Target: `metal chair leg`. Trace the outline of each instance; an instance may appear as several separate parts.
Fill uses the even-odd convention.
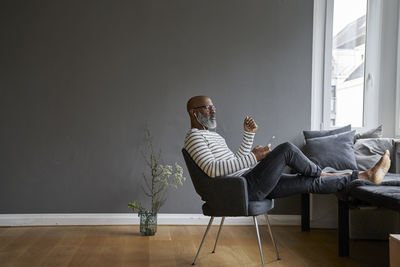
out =
[[[265,267],[263,254],[262,249],[260,237],[259,232],[258,225],[257,221],[256,216],[253,216],[253,219],[255,226],[257,234],[258,241],[260,253],[262,264],[263,267]]]
[[[192,265],[195,265],[197,259],[201,249],[206,236],[208,232],[210,227],[212,224],[214,218],[213,215],[210,219],[209,223],[203,236],[200,246],[193,262]]]
[[[225,217],[222,217],[218,233],[216,239],[213,251],[211,252],[214,253],[215,253],[216,248],[219,237],[224,221]]]
[[[273,235],[269,220],[268,215],[267,213],[263,214],[265,215],[266,220],[269,232],[271,239],[276,251],[277,260],[280,260],[280,258],[277,246]]]

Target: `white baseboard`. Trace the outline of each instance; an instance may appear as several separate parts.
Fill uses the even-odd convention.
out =
[[[63,225],[132,225],[139,224],[139,217],[134,213],[79,213],[73,214],[0,214],[0,226],[40,226]],[[209,221],[210,217],[199,214],[168,214],[160,213],[158,216],[158,225],[207,225]],[[300,215],[269,215],[269,220],[272,225],[300,225],[301,219]],[[252,225],[253,223],[252,217],[229,217],[225,219],[224,225]],[[261,215],[257,217],[257,219],[259,224],[265,224],[265,217]],[[220,218],[215,218],[214,224],[220,223]]]

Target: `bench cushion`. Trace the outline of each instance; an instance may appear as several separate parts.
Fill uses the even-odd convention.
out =
[[[380,185],[377,185],[372,182],[367,180],[357,179],[351,182],[347,188],[347,191],[351,191],[353,188],[361,186],[400,186],[400,173],[387,173],[382,182]]]
[[[373,186],[361,186],[353,188],[350,193],[351,197],[364,201],[372,205],[386,208],[398,211],[400,211],[400,186],[382,186],[377,185]]]
[[[348,187],[337,194],[337,197],[342,200],[348,201],[355,200],[360,200],[367,203],[371,205],[378,206],[398,211],[400,211],[400,174],[388,173],[385,177],[380,185],[377,185],[371,182],[366,180],[362,180],[358,179],[351,182]]]

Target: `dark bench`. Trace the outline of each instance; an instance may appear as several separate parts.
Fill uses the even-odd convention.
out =
[[[400,212],[400,173],[386,175],[381,185],[375,185],[367,181],[363,181],[359,180],[353,181],[347,189],[337,194],[338,202],[338,255],[344,257],[349,255],[349,209],[362,206],[374,206],[388,209]],[[302,194],[301,199],[301,227],[302,231],[310,231],[310,214],[309,210],[310,198],[310,194]]]

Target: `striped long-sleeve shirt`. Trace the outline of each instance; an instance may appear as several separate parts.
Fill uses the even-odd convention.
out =
[[[257,163],[256,157],[251,151],[251,150],[255,133],[250,133],[245,131],[243,137],[241,145],[236,154],[233,153],[228,147],[224,138],[217,133],[206,130],[201,130],[193,128],[187,133],[184,144],[184,147],[196,163],[205,173],[211,177],[226,176],[241,176],[244,172]]]

